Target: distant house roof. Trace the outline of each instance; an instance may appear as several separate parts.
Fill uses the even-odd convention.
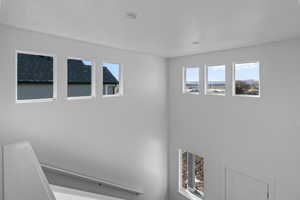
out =
[[[71,83],[91,83],[91,65],[85,65],[81,60],[69,59],[68,62],[68,82]]]
[[[18,82],[27,83],[48,83],[53,82],[53,58],[46,56],[39,56],[19,53],[18,56]],[[68,62],[68,67],[73,70],[68,70],[68,79],[69,83],[91,83],[91,66],[84,64],[81,60],[69,59]],[[103,67],[103,84],[118,84],[119,82],[109,70],[105,67]]]
[[[104,66],[103,69],[103,83],[106,84],[119,84],[119,82],[113,74],[109,71],[107,67]]]
[[[24,54],[19,53],[18,56],[18,82],[26,82],[31,83],[35,82],[44,83],[48,83],[53,81],[53,67],[52,69],[53,63],[53,59],[52,57],[44,56],[40,56]]]

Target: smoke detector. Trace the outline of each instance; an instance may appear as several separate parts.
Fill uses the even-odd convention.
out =
[[[125,16],[126,16],[127,19],[134,19],[132,20],[137,19],[137,13],[133,12],[127,12]]]

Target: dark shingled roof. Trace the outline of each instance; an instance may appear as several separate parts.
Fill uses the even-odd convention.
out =
[[[53,82],[53,58],[48,56],[41,56],[18,53],[18,82],[25,83],[49,83]],[[68,67],[73,70],[68,70],[68,77],[69,83],[91,83],[91,65],[86,65],[80,60],[68,59]],[[103,67],[103,84],[118,84],[119,82],[109,70],[105,67]]]
[[[86,65],[80,60],[68,59],[68,82],[71,83],[91,83],[91,65]]]
[[[107,68],[108,67],[103,66],[103,83],[106,84],[119,84],[119,82],[115,77]]]
[[[53,82],[53,67],[52,69],[53,63],[53,59],[52,57],[44,56],[31,55],[27,54],[23,54],[19,53],[18,56],[18,82],[35,83],[33,82],[46,83]]]

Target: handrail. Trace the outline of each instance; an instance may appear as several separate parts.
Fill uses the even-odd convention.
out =
[[[108,180],[96,178],[89,176],[73,171],[60,168],[48,164],[42,163],[41,162],[41,167],[46,170],[53,171],[59,173],[63,175],[79,178],[87,181],[96,183],[100,185],[105,185],[119,189],[130,193],[134,193],[135,195],[139,195],[143,194],[143,192],[139,190],[126,186],[119,184],[113,182]]]

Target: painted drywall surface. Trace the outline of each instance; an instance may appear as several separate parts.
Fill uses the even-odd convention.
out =
[[[169,66],[169,125],[170,129],[169,148],[169,199],[186,199],[178,193],[178,149],[182,148],[198,154],[205,157],[205,200],[220,200],[225,198],[225,166],[269,182],[277,200],[287,199],[296,200],[300,197],[299,187],[300,151],[299,143],[300,139],[300,120],[299,116],[300,110],[299,76],[300,72],[300,40],[293,40],[260,46],[178,58],[168,60]],[[182,65],[197,65],[203,68],[204,64],[227,64],[227,92],[225,97],[219,96],[204,96],[202,89],[202,94],[198,96],[181,94]],[[259,61],[261,65],[262,81],[262,98],[233,97],[231,94],[232,62],[248,62],[250,61]]]
[[[6,144],[22,140],[30,141],[40,160],[59,167],[76,171],[89,175],[114,181],[121,184],[141,189],[146,193],[137,199],[154,200],[161,200],[166,199],[167,178],[167,148],[166,105],[166,64],[165,59],[159,57],[114,49],[22,30],[0,25],[0,89],[1,93],[0,104],[0,144]],[[15,104],[15,50],[28,51],[56,55],[58,66],[58,101],[43,103]],[[97,98],[85,100],[67,101],[67,69],[66,60],[68,56],[72,57],[95,60],[98,67],[102,61],[117,63],[121,63],[124,71],[124,96],[116,98],[101,98],[101,94],[99,74],[99,68],[96,69],[97,75]]]
[[[2,164],[3,158],[2,147],[0,147],[0,200],[3,200],[3,162]]]
[[[3,164],[4,172],[4,199],[7,200],[23,199],[24,200],[40,199],[51,200],[56,200],[53,194],[49,184],[45,175],[36,156],[34,151],[29,143],[25,142],[18,143],[4,146],[3,151]]]

